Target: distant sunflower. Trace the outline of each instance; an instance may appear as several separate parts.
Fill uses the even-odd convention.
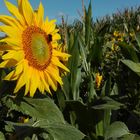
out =
[[[103,78],[103,77],[99,72],[97,73],[96,74],[96,79],[95,80],[96,84],[96,88],[99,89],[101,85]]]
[[[69,71],[67,67],[63,63],[62,65],[61,59],[69,57],[69,54],[59,51],[58,46],[59,46],[58,42],[61,38],[58,33],[58,29],[56,29],[55,20],[49,21],[47,17],[44,22],[44,8],[41,2],[38,9],[34,11],[31,6],[28,0],[18,0],[18,7],[9,2],[5,0],[6,7],[13,16],[0,15],[0,21],[6,25],[0,25],[0,31],[4,32],[8,36],[0,41],[1,42],[5,42],[9,46],[3,50],[8,52],[4,53],[2,57],[3,61],[0,65],[1,68],[10,67],[14,69],[3,79],[8,80],[18,80],[15,88],[14,93],[16,93],[25,85],[25,91],[24,95],[29,94],[32,98],[38,88],[42,94],[45,90],[51,94],[50,87],[55,91],[57,90],[57,86],[58,82],[61,86],[63,84],[62,80],[60,76],[60,72],[61,70],[65,71]]]

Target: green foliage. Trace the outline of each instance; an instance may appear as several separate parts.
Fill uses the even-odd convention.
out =
[[[130,60],[122,60],[123,63],[127,66],[133,71],[136,73],[137,73],[138,76],[140,76],[140,63],[136,63]]]
[[[118,139],[123,140],[136,140],[140,139],[140,136],[133,134],[130,133],[127,127],[124,123],[117,121],[113,123],[107,128],[107,129],[105,133],[105,140],[111,140],[109,139],[116,140]]]
[[[25,138],[31,136],[33,136],[33,134],[36,134],[39,140],[39,137],[43,137],[45,140],[44,135],[41,134],[46,134],[48,138],[46,139],[52,139],[61,140],[65,139],[66,136],[68,140],[73,140],[73,138],[79,139],[79,140],[83,138],[85,136],[82,133],[72,126],[71,126],[65,122],[62,114],[58,108],[51,99],[47,98],[39,99],[35,99],[27,98],[25,97],[20,100],[19,98],[14,98],[9,96],[2,98],[2,101],[6,107],[10,108],[10,112],[14,111],[22,113],[24,115],[28,115],[29,121],[26,123],[20,123],[16,122],[6,121],[6,129],[8,132],[15,131],[16,133],[16,138],[21,138],[19,137]]]
[[[62,39],[66,46],[66,51],[71,55],[67,65],[71,72],[64,76],[63,77],[63,81],[64,85],[57,90],[51,97],[41,95],[37,92],[34,98],[21,97],[24,89],[21,89],[18,96],[14,96],[12,93],[15,86],[15,82],[5,82],[1,80],[10,69],[1,69],[0,74],[1,78],[0,83],[0,126],[1,124],[0,133],[0,139],[10,139],[39,140],[99,140],[140,140],[140,60],[140,8],[133,9],[125,9],[124,12],[119,12],[112,15],[112,17],[107,16],[99,20],[93,21],[92,18],[92,2],[90,2],[88,7],[83,10],[84,14],[81,21],[75,21],[72,25],[68,25],[65,23],[59,26]]]
[[[127,127],[124,123],[120,122],[116,122],[118,121],[115,122],[108,127],[105,133],[105,140],[107,140],[111,138],[114,139],[116,139],[123,136],[124,135],[129,134],[129,131]]]
[[[3,133],[1,131],[0,134],[0,138],[1,140],[5,140],[5,137]]]

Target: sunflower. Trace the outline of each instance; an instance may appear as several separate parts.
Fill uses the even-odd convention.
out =
[[[97,73],[96,74],[95,82],[96,84],[96,88],[99,89],[101,85],[103,78],[103,77],[99,72]]]
[[[0,68],[6,68],[12,67],[12,71],[3,79],[6,80],[17,80],[16,86],[13,93],[17,93],[21,88],[25,86],[25,91],[24,96],[28,95],[33,97],[37,89],[42,93],[46,91],[51,94],[51,89],[56,91],[58,84],[62,86],[63,84],[62,79],[60,73],[61,70],[69,72],[69,70],[61,61],[61,59],[70,57],[70,55],[66,53],[59,50],[58,48],[59,44],[58,42],[61,38],[59,34],[55,24],[56,20],[48,20],[48,16],[44,21],[44,9],[41,1],[37,10],[33,10],[28,0],[18,0],[18,7],[9,2],[5,0],[5,4],[8,10],[13,16],[0,15],[0,22],[4,23],[0,27],[0,31],[5,33],[7,37],[0,40],[0,42],[5,42],[9,46],[2,50],[7,52],[2,55],[2,60],[3,60],[0,64]]]

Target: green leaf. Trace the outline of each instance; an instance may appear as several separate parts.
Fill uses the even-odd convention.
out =
[[[103,128],[103,121],[101,120],[96,126],[96,135],[99,136],[103,136],[104,129]]]
[[[66,100],[64,93],[62,92],[63,91],[58,89],[56,93],[56,94],[58,101],[58,105],[60,110],[63,111],[65,107],[65,98]],[[66,84],[65,82],[64,86]]]
[[[104,109],[104,113],[103,124],[103,133],[105,133],[107,127],[110,126],[110,125],[112,114],[110,109],[106,109],[105,111]]]
[[[88,61],[91,62],[91,67],[95,68],[96,66],[98,68],[103,60],[102,57],[102,51],[103,47],[102,46],[103,44],[102,39],[101,41],[99,37],[96,36],[98,35],[95,35],[94,40],[94,44],[92,44],[90,49],[88,57]]]
[[[82,56],[83,67],[87,75],[89,72],[89,67],[87,61],[87,53],[86,49],[88,49],[84,46],[84,42],[81,35],[79,33],[79,38],[78,39],[80,48],[81,58]]]
[[[100,104],[92,106],[92,108],[97,109],[110,109],[115,110],[120,109],[121,105],[122,106],[124,105],[120,103],[106,96],[106,97],[101,98],[101,100],[99,100],[99,102]]]
[[[139,62],[139,59],[137,55],[136,50],[133,45],[129,45],[123,42],[124,43],[120,42],[122,43],[118,43],[118,44],[122,51],[124,56],[125,56],[126,59],[130,59],[134,61],[135,62]]]
[[[97,96],[94,86],[94,82],[91,74],[90,76],[89,89],[89,93],[88,98],[90,103],[94,98],[94,97],[98,97]]]
[[[88,105],[83,103],[80,101],[76,101],[70,100],[72,101],[66,101],[66,106],[68,110],[66,111],[74,112],[76,115],[76,120],[77,124],[80,124],[80,130],[82,131],[86,131],[84,130],[88,131],[88,130],[93,128],[97,123],[103,119],[103,110],[96,109],[92,108],[92,104],[88,104]]]
[[[111,77],[109,75],[108,78],[105,82],[101,92],[101,95],[104,96],[110,95],[111,89]]]
[[[91,28],[91,23],[92,13],[91,0],[88,8],[88,11],[86,11],[85,24],[85,43],[88,47],[90,46],[88,46],[90,42]]]
[[[140,49],[140,33],[136,33],[135,38],[138,44],[138,45]]]
[[[106,129],[105,136],[105,140],[110,140],[112,137],[112,139],[116,139],[122,137],[124,135],[129,134],[129,131],[126,125],[122,122],[117,121],[113,123]]]
[[[24,140],[34,140],[29,137],[25,137]],[[37,138],[37,140],[38,140],[38,139]]]
[[[19,112],[23,112],[22,113],[30,116],[35,120],[46,120],[48,122],[56,122],[65,123],[63,116],[61,112],[58,108],[50,98],[36,99],[24,97],[20,102],[19,99],[14,98],[10,96],[8,96],[3,99],[3,103],[8,107],[11,109],[9,110],[15,110]]]
[[[7,128],[15,129],[16,133],[19,138],[22,137],[32,136],[33,134],[37,134],[37,135],[45,131],[50,134],[50,137],[53,137],[54,140],[62,140],[67,137],[68,140],[73,140],[74,137],[78,140],[82,139],[84,136],[84,134],[74,127],[67,124],[66,123],[64,119],[62,114],[58,108],[50,98],[36,99],[24,97],[20,102],[19,99],[14,98],[10,96],[7,96],[9,97],[3,99],[3,101],[7,107],[8,106],[11,110],[15,110],[24,114],[31,116],[35,121],[23,124],[24,123],[18,123],[6,122],[7,124]]]
[[[139,136],[135,134],[128,134],[123,136],[119,139],[122,140],[140,140],[140,136]]]
[[[6,140],[4,135],[0,130],[0,140]]]
[[[79,48],[78,37],[76,33],[74,37],[75,41],[74,39],[74,44],[72,48],[71,53],[72,56],[69,60],[69,68],[71,72],[70,75],[70,83],[71,91],[72,95],[69,95],[69,97],[71,96],[74,100],[78,100],[79,98],[79,87],[81,80],[81,69],[80,65],[81,65],[80,59],[80,55]]]
[[[140,63],[136,63],[130,60],[122,60],[120,61],[124,63],[122,64],[124,64],[134,72],[139,76],[140,76]]]
[[[65,83],[62,88],[63,91],[66,99],[67,100],[71,99],[70,98],[70,86],[69,77],[68,76],[64,76],[63,79],[63,83]]]
[[[79,131],[79,130],[74,127],[67,124],[68,125],[60,124],[50,124],[46,126],[43,127],[46,129],[49,134],[51,134],[54,139],[55,140],[67,140],[65,139],[70,140],[81,140],[83,139],[85,135]]]
[[[118,93],[119,93],[117,84],[115,83],[112,90],[110,95],[118,95]]]
[[[14,131],[15,134],[16,132],[16,139],[20,139],[22,136],[22,139],[29,139],[29,137],[33,136],[33,134],[39,135],[39,134],[43,132],[43,131],[44,130],[39,127],[32,126],[31,124],[26,124],[28,123],[25,124],[21,123],[17,123],[6,121],[7,126],[12,126]]]
[[[5,125],[5,129],[6,131],[12,133],[10,132],[14,132],[14,128],[12,124],[11,123],[7,123],[7,125]]]
[[[30,115],[34,116],[32,115],[39,116],[36,118],[45,119],[46,119],[51,122],[59,122],[63,123],[65,122],[62,114],[59,109],[50,98],[38,99],[24,98],[25,101],[34,107],[34,109],[32,113],[29,109],[29,115]]]
[[[23,138],[29,136],[33,136],[31,135],[36,134],[36,136],[41,136],[42,134],[42,137],[47,137],[51,140],[51,139],[54,140],[63,140],[67,139],[68,140],[72,140],[76,139],[77,140],[81,140],[83,139],[85,135],[77,129],[74,127],[68,124],[54,123],[56,122],[52,123],[46,123],[44,119],[44,122],[40,124],[39,122],[34,123],[32,126],[28,124],[24,124],[24,125],[20,123],[17,123],[7,122],[8,125],[13,125],[15,128],[16,133],[17,137],[21,137]]]
[[[112,41],[108,42],[104,45],[104,46],[102,50],[103,55],[105,55],[106,51],[107,53],[108,47],[111,51],[112,45]]]
[[[43,138],[45,140],[51,140],[51,138],[50,138],[48,133],[44,132],[40,134],[39,137]]]
[[[72,86],[73,84],[72,88],[73,98],[74,100],[78,100],[79,98],[79,90],[81,79],[81,69],[79,68],[78,67],[77,72],[75,75],[75,81],[71,80],[73,81],[73,83]]]

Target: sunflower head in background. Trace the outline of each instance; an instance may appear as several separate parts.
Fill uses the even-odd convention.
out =
[[[42,3],[40,3],[38,9],[34,11],[31,6],[28,0],[18,0],[18,7],[9,2],[5,0],[5,3],[8,10],[13,16],[0,15],[0,22],[4,23],[0,27],[0,31],[6,33],[6,38],[0,40],[0,42],[5,42],[9,46],[2,50],[7,52],[2,55],[2,61],[0,65],[1,68],[8,68],[10,67],[15,68],[3,79],[8,80],[17,80],[16,86],[13,93],[17,93],[24,85],[25,87],[25,91],[24,95],[26,96],[27,94],[32,97],[33,97],[37,89],[42,93],[46,91],[51,94],[50,86],[55,92],[57,90],[58,82],[61,86],[63,83],[60,74],[61,70],[69,72],[68,68],[59,60],[69,57],[69,54],[63,52],[58,49],[58,42],[61,38],[58,33],[58,29],[56,29],[55,20],[48,20],[48,18],[44,19],[44,11]]]

